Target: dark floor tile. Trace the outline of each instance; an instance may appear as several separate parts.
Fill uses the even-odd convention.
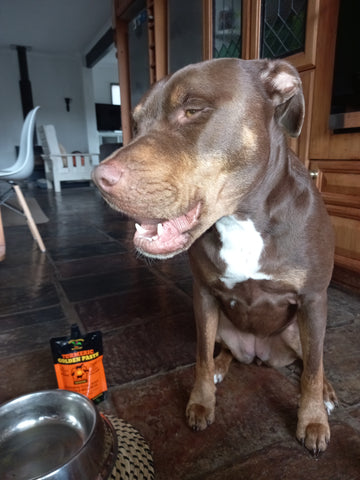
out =
[[[125,250],[122,245],[117,242],[113,241],[106,241],[106,242],[86,244],[77,243],[72,246],[64,247],[60,249],[58,248],[50,248],[49,253],[52,258],[55,262],[59,261],[70,260],[95,256],[100,256],[124,252]]]
[[[329,328],[345,325],[352,323],[357,319],[360,320],[360,296],[351,293],[345,292],[331,286],[328,291],[328,326]]]
[[[353,405],[360,402],[360,379],[359,375],[360,369],[360,352],[359,348],[360,330],[360,319],[352,324],[328,330],[325,342],[325,364],[329,379],[332,383],[337,393],[340,402],[349,405]]]
[[[6,244],[6,255],[5,260],[1,262],[1,269],[4,270],[8,267],[11,267],[27,265],[35,265],[42,262],[46,259],[46,253],[41,252],[36,242],[33,238],[28,228],[29,227],[5,227],[4,232]]]
[[[169,259],[155,261],[149,266],[153,269],[159,272],[163,275],[175,281],[184,280],[188,280],[192,278],[192,273],[190,268],[189,259],[187,253],[184,253]]]
[[[192,273],[190,268],[189,261],[187,253],[183,253],[185,254],[178,255],[170,259],[165,260],[161,261],[157,261],[150,265],[150,268],[155,271],[159,272],[159,274],[175,283],[180,289],[190,296],[192,296],[193,292],[192,283]]]
[[[65,279],[71,277],[108,273],[113,272],[120,272],[124,269],[139,268],[144,268],[144,262],[143,262],[133,255],[126,253],[117,253],[109,255],[68,261],[56,262],[56,268],[62,278]]]
[[[44,284],[40,284],[28,285],[24,287],[16,287],[0,288],[0,295],[1,299],[0,308],[0,315],[8,315],[29,310],[33,310],[51,306],[54,305],[59,304],[59,298],[55,286],[51,283],[46,283]]]
[[[53,307],[30,311],[25,313],[15,313],[11,315],[7,316],[0,316],[0,333],[2,333],[24,327],[28,327],[34,325],[39,325],[47,323],[57,322],[64,319],[64,313],[61,307],[58,305]]]
[[[57,384],[50,348],[50,346],[36,351],[23,354],[19,353],[13,356],[1,359],[0,378],[0,403],[1,403],[21,395],[36,391],[57,388]]]
[[[180,366],[195,362],[196,342],[195,326],[192,317],[184,313],[172,316],[162,317],[146,322],[139,322],[124,328],[105,333],[103,337],[104,349],[104,362],[107,378],[110,386],[120,385],[171,370]]]
[[[310,479],[333,480],[358,480],[360,476],[360,434],[344,424],[332,424],[332,439],[327,451],[317,460],[313,458],[303,450],[291,448],[290,444],[282,443],[252,454],[248,459],[235,465],[229,460],[229,467],[204,475],[193,474],[183,478],[187,480],[237,480],[241,479],[252,480],[268,480],[272,479],[291,480],[306,480]]]
[[[18,263],[12,264],[9,257],[0,265],[0,289],[4,287],[24,287],[29,285],[49,283],[53,280],[54,268],[52,264],[50,263],[46,254],[37,255],[37,251],[35,255],[36,258],[34,262],[30,262],[19,264]]]
[[[88,219],[107,210],[107,205],[102,201],[98,192],[95,188],[89,187],[91,188],[80,188],[62,189],[61,195],[51,191],[42,191],[36,190],[34,193],[39,204],[49,218],[59,217],[64,218],[70,216],[81,220],[85,214],[87,219]]]
[[[93,234],[97,235],[99,232],[98,228],[90,224],[86,220],[79,218],[75,221],[72,217],[66,219],[62,217],[58,219],[53,217],[50,221],[44,224],[38,225],[39,231],[45,243],[49,243],[59,241],[59,245],[63,240],[66,241],[74,237],[80,237],[82,238],[87,235],[91,238]]]
[[[104,233],[93,227],[86,226],[80,231],[75,234],[65,235],[59,235],[47,237],[43,237],[44,243],[46,240],[46,248],[52,253],[65,248],[71,248],[75,246],[79,246],[90,245],[100,243],[106,243],[112,240]]]
[[[79,302],[87,299],[100,297],[106,295],[111,295],[126,290],[137,289],[140,293],[142,288],[150,284],[163,283],[159,279],[146,268],[139,268],[135,269],[125,269],[118,272],[108,273],[84,277],[71,278],[62,280],[61,284],[70,302]]]
[[[193,309],[191,300],[179,290],[169,285],[150,285],[145,287],[139,292],[138,290],[121,292],[116,295],[106,297],[87,301],[76,304],[75,307],[77,314],[88,331],[100,329],[104,332],[137,323],[141,322],[148,322],[162,317],[175,316],[181,313],[186,313],[193,323]]]
[[[2,332],[0,332],[0,358],[2,359],[15,354],[33,352],[49,345],[50,338],[54,337],[63,336],[69,333],[70,327],[66,319],[63,317],[61,318],[49,318],[48,321],[43,321],[39,323],[33,323]]]
[[[350,426],[360,434],[360,403],[353,406],[345,406],[343,403],[337,411],[337,418],[344,423],[348,424]]]
[[[297,389],[275,370],[262,367],[246,366],[234,363],[223,383],[218,386],[217,395],[217,406],[215,423],[203,432],[194,432],[186,425],[185,410],[193,380],[193,368],[187,368],[165,375],[149,379],[136,385],[126,386],[113,391],[111,396],[119,417],[131,423],[143,433],[154,453],[156,476],[158,480],[171,478],[172,480],[202,477],[205,472],[210,472],[245,458],[253,452],[261,450],[281,441],[286,441],[291,451],[303,453],[303,449],[295,440],[296,419]]]
[[[108,235],[123,242],[128,247],[129,251],[134,249],[133,244],[133,239],[135,232],[135,225],[133,221],[121,219],[114,222],[114,218],[109,221],[104,220],[101,225],[101,227],[106,233]]]

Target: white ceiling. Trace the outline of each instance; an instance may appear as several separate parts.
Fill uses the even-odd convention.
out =
[[[0,0],[0,48],[15,45],[31,47],[33,51],[52,53],[75,54],[85,54],[111,25],[112,5],[111,0]]]

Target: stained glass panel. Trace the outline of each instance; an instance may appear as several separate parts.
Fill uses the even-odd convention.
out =
[[[242,4],[241,0],[213,0],[213,58],[226,57],[234,57],[239,58],[241,55],[241,8]]]
[[[299,52],[304,51],[305,45],[306,14],[307,10],[307,0],[262,0],[262,24],[261,47],[260,58],[275,58],[288,56]]]

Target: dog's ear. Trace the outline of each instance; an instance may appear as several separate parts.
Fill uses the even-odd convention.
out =
[[[300,134],[304,119],[305,109],[301,80],[297,71],[293,66],[286,62],[281,60],[275,60],[273,61],[265,60],[263,68],[261,69],[260,76],[264,84],[267,95],[272,102],[275,108],[275,118],[279,124],[283,127],[290,136],[296,137]]]

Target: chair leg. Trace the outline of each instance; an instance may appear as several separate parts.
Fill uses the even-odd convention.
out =
[[[0,261],[2,261],[5,259],[6,249],[5,239],[4,234],[2,221],[1,210],[1,206],[0,208]]]
[[[26,201],[20,188],[19,185],[13,185],[16,194],[20,205],[26,217],[29,227],[34,239],[36,240],[41,251],[43,252],[47,251],[41,237]]]
[[[60,193],[61,191],[61,182],[58,180],[54,178],[53,185],[54,183],[54,188],[55,192]]]

